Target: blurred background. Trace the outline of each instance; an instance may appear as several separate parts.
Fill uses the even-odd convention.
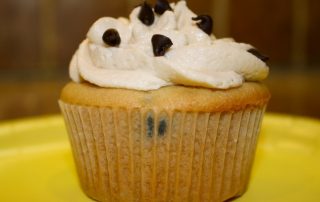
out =
[[[94,21],[103,16],[128,16],[132,8],[143,1],[140,0],[12,0],[0,0],[0,120],[20,118],[30,116],[59,113],[57,101],[62,86],[69,81],[68,72],[68,66],[72,55]],[[243,0],[239,1],[231,0],[187,0],[189,6],[196,14],[210,14],[214,21],[214,34],[219,37],[232,37],[239,41],[252,44],[262,52],[271,57],[269,64],[271,73],[266,82],[272,93],[272,99],[267,110],[271,112],[284,113],[320,118],[320,37],[320,0]],[[155,1],[149,0],[149,4]]]

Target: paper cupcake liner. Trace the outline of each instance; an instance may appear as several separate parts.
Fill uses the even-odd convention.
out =
[[[163,111],[148,109],[131,109],[81,106],[68,104],[60,101],[59,103],[65,119],[69,134],[77,170],[82,188],[88,196],[101,201],[216,201],[222,201],[242,194],[246,190],[254,156],[257,140],[265,107],[256,108],[250,107],[240,111],[211,113],[199,112]]]

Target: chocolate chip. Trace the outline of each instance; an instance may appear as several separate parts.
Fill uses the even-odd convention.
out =
[[[112,46],[119,46],[120,42],[121,44],[121,39],[119,34],[117,30],[113,29],[109,29],[105,31],[102,37],[103,40],[107,45]]]
[[[167,37],[163,35],[158,34],[154,34],[156,35],[153,35],[151,41],[152,43],[154,56],[164,56],[166,52],[173,44],[171,40]]]
[[[200,15],[196,17],[191,18],[193,19],[191,20],[198,21],[200,20],[201,21],[197,23],[197,26],[202,30],[209,35],[211,35],[211,34],[213,30],[213,21],[211,17],[212,16],[206,15]]]
[[[157,0],[157,1],[154,8],[155,13],[160,14],[158,15],[162,15],[165,11],[169,10],[172,11],[172,7],[171,9],[169,2],[166,0]]]
[[[268,61],[269,59],[269,57],[260,53],[257,49],[253,48],[250,49],[246,51],[252,54],[264,62]]]
[[[149,115],[147,118],[147,135],[148,137],[152,137],[153,133],[154,125],[154,119]]]
[[[165,120],[160,120],[158,130],[158,136],[163,136],[165,133],[167,128],[167,124]]]
[[[148,26],[152,25],[154,21],[154,14],[152,9],[150,5],[145,1],[141,6],[140,13],[139,11],[138,17],[142,23]]]

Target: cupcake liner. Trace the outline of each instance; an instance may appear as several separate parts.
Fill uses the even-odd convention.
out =
[[[242,194],[246,190],[254,156],[257,140],[265,107],[248,107],[240,111],[220,112],[196,112],[168,111],[156,109],[131,109],[72,105],[59,101],[60,107],[64,116],[68,131],[81,186],[88,196],[101,201],[222,201]]]

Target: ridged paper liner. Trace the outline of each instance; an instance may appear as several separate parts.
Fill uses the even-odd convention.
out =
[[[60,106],[63,113],[68,130],[78,173],[83,190],[92,198],[102,201],[201,201],[222,201],[240,195],[245,191],[248,181],[253,160],[258,136],[265,107],[257,108],[249,107],[241,111],[212,113],[197,112],[163,111],[157,112],[151,109],[130,109],[80,106],[67,104],[60,101]]]

